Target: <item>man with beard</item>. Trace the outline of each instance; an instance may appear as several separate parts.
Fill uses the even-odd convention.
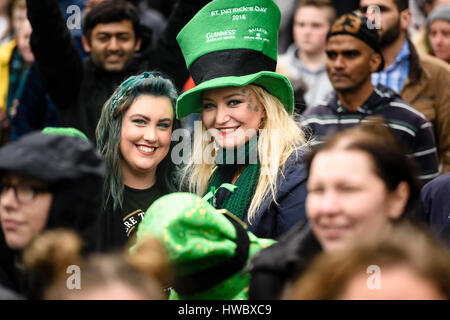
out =
[[[340,17],[332,26],[327,35],[326,52],[326,70],[331,83],[335,91],[328,102],[306,110],[303,115],[302,125],[309,127],[313,136],[312,143],[317,144],[323,142],[333,133],[350,128],[363,122],[371,121],[373,117],[381,118],[385,125],[389,127],[410,156],[418,163],[418,178],[424,183],[439,175],[438,166],[438,157],[433,133],[430,124],[422,114],[403,101],[399,95],[391,89],[380,84],[374,87],[371,81],[371,74],[383,69],[385,63],[382,56],[377,32],[374,28],[369,28],[368,19],[351,14],[347,14]]]
[[[188,77],[188,72],[180,49],[175,37],[182,28],[209,0],[179,0],[175,6],[164,33],[157,39],[152,40],[151,31],[142,27],[139,17],[139,12],[134,5],[123,0],[106,0],[94,5],[86,16],[83,27],[82,46],[90,56],[83,61],[78,54],[59,8],[58,0],[27,0],[28,16],[32,26],[31,45],[36,58],[39,75],[45,89],[60,112],[62,126],[74,127],[84,132],[91,141],[95,141],[95,129],[101,113],[102,106],[122,81],[132,75],[149,70],[159,70],[168,75],[180,90]]]
[[[404,100],[425,115],[433,125],[438,150],[441,173],[450,172],[450,91],[447,86],[450,81],[450,67],[444,62],[436,58],[424,55],[420,57],[408,36],[407,30],[411,22],[411,14],[408,0],[360,0],[360,10],[373,20],[369,25],[375,28],[377,20],[381,26],[379,30],[381,51],[385,60],[385,68],[380,72],[372,74],[372,81],[373,85],[382,84],[398,92]],[[380,12],[379,17],[375,17],[374,12]]]

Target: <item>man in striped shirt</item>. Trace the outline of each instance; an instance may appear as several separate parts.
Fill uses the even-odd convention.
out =
[[[327,57],[326,66],[328,75],[335,91],[331,95],[327,103],[308,109],[302,119],[302,124],[312,130],[312,144],[321,143],[330,135],[335,132],[349,128],[376,116],[383,118],[386,125],[391,128],[407,150],[409,155],[415,159],[418,165],[419,173],[419,179],[426,182],[439,175],[437,150],[431,124],[426,120],[425,116],[402,100],[400,96],[391,89],[381,85],[373,86],[371,80],[371,73],[384,69],[384,60],[380,50],[376,29],[370,28],[366,18],[357,16],[353,14],[347,14],[340,17],[333,25],[328,33],[326,51]]]
[[[385,67],[382,71],[372,74],[372,85],[382,84],[392,89],[401,95],[402,99],[419,111],[432,123],[440,162],[441,173],[450,172],[450,91],[448,85],[450,81],[450,66],[441,60],[426,54],[419,54],[414,45],[409,39],[408,32],[411,22],[411,12],[408,0],[360,0],[360,11],[373,22],[373,26],[377,28],[377,33],[379,34],[381,51],[385,60]]]

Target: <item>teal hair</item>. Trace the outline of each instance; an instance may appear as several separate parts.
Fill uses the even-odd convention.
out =
[[[174,113],[178,94],[173,82],[158,72],[145,72],[137,76],[132,76],[125,80],[115,91],[111,97],[107,100],[102,109],[101,116],[96,129],[96,134],[97,148],[104,158],[106,165],[106,174],[103,191],[104,202],[105,207],[110,200],[113,204],[113,210],[123,207],[123,195],[124,187],[121,166],[120,144],[123,115],[137,98],[142,95],[149,95],[157,97],[167,97],[171,102]],[[171,151],[173,147],[173,141],[168,154],[165,158],[158,166],[156,174],[157,181],[166,193],[175,191],[172,177],[175,167],[170,158]],[[172,130],[179,128],[179,122],[174,118]]]

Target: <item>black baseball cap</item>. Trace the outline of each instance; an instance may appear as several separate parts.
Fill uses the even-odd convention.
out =
[[[362,16],[359,16],[353,13],[349,13],[340,16],[332,25],[327,35],[327,41],[331,36],[342,34],[354,36],[364,42],[378,53],[381,55],[382,61],[379,67],[378,71],[383,70],[385,65],[384,58],[381,52],[378,33],[374,25],[370,23],[368,19]]]

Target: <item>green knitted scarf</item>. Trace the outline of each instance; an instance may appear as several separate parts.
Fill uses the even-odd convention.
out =
[[[230,161],[229,150],[219,149],[218,153],[215,160],[217,165],[216,169],[213,173],[209,181],[206,194],[203,198],[213,204],[216,192],[221,188],[225,188],[229,190],[230,194],[226,196],[220,209],[227,209],[242,221],[248,209],[254,192],[259,179],[260,171],[260,166],[257,155],[257,139],[252,138],[243,146],[237,149],[233,150],[233,161]],[[235,173],[239,164],[247,166],[237,180],[234,185],[228,183],[224,183],[224,178],[226,174]]]

